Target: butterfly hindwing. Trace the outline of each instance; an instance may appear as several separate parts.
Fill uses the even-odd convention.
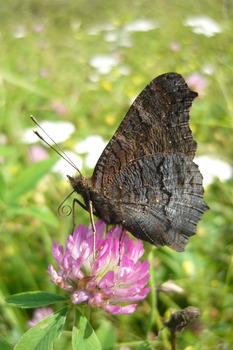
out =
[[[202,198],[203,193],[202,182],[202,177],[196,164],[191,161],[186,155],[180,154],[160,154],[144,157],[131,162],[113,178],[106,188],[106,196],[115,200],[120,208],[124,216],[125,224],[126,229],[135,236],[158,246],[166,245],[178,251],[183,251],[189,237],[195,234],[196,230],[196,226],[207,207]]]

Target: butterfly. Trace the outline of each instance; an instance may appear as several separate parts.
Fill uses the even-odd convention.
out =
[[[118,225],[130,232],[135,237],[158,247],[166,245],[176,251],[183,251],[188,241],[189,237],[195,234],[197,224],[208,207],[203,199],[202,176],[197,166],[193,161],[197,146],[189,126],[189,110],[197,93],[190,90],[182,76],[176,73],[167,73],[157,77],[149,83],[134,101],[120,125],[102,153],[94,169],[93,175],[87,179],[81,173],[76,177],[68,176],[74,191],[83,197],[85,205],[76,199],[90,214],[93,223],[93,214],[101,219],[108,225]]]

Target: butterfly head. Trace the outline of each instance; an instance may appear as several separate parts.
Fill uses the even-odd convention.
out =
[[[85,204],[86,208],[89,208],[89,203],[91,199],[93,190],[93,185],[91,179],[92,178],[86,178],[81,174],[76,177],[72,177],[68,175],[67,176],[75,192],[79,194],[83,197]]]
[[[67,176],[70,182],[72,187],[73,187],[74,191],[83,196],[84,200],[85,198],[85,196],[89,193],[92,186],[92,184],[90,178],[87,178],[85,177],[81,174],[76,177],[72,177],[68,175]]]

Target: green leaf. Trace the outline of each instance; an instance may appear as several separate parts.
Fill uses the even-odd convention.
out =
[[[9,156],[15,153],[15,147],[7,145],[1,145],[0,150],[0,156],[4,157]]]
[[[75,318],[72,335],[72,346],[74,350],[78,349],[83,350],[101,350],[101,346],[95,332],[88,321],[86,317],[83,316],[81,312],[77,309],[76,311]]]
[[[6,340],[1,337],[3,336],[0,336],[0,349],[3,350],[13,350],[13,345],[9,344]]]
[[[29,215],[37,218],[41,221],[52,226],[53,227],[57,227],[58,221],[58,220],[54,214],[52,213],[48,207],[42,205],[40,206],[32,206],[29,208],[25,208],[18,205],[19,206],[14,205],[10,205],[6,210],[7,214],[10,215]]]
[[[19,197],[25,194],[34,188],[37,182],[46,174],[50,171],[50,169],[58,159],[57,156],[54,156],[33,165],[29,167],[24,171],[20,177],[15,183],[12,190],[9,195],[8,202],[10,202],[15,203],[18,198]]]
[[[3,202],[5,201],[6,185],[4,177],[2,173],[0,171],[0,200],[4,201]]]
[[[145,341],[137,347],[136,350],[152,350],[152,346],[147,342],[149,341]]]
[[[48,317],[39,322],[38,324],[25,333],[16,345],[14,349],[17,350],[51,350],[53,341],[60,336],[65,322],[68,310],[68,307],[64,307]]]
[[[28,292],[12,295],[6,298],[6,302],[11,305],[16,307],[25,308],[35,308],[53,304],[59,301],[66,301],[66,298],[52,293],[46,292],[37,291],[35,292]]]
[[[101,324],[98,328],[96,332],[96,334],[100,342],[103,349],[113,349],[116,341],[116,331],[114,327],[112,327],[112,323],[105,319],[103,320],[102,320]]]
[[[1,74],[4,80],[18,87],[30,92],[31,93],[47,97],[47,92],[38,87],[38,84],[33,84],[33,83],[28,81],[24,76],[15,74],[15,73],[8,70],[3,70],[2,69]]]

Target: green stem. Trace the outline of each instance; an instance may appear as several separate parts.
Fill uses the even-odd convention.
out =
[[[177,349],[176,344],[176,336],[175,332],[171,334],[171,340],[172,350],[176,350]]]
[[[233,256],[232,254],[230,261],[226,275],[225,282],[224,286],[226,290],[229,287],[230,283],[231,276],[233,268]]]
[[[150,288],[150,299],[151,311],[150,313],[146,331],[146,340],[148,340],[149,334],[151,331],[153,327],[153,322],[155,325],[156,329],[160,330],[163,328],[163,324],[160,319],[160,316],[158,308],[158,301],[156,287],[154,276],[153,263],[154,254],[154,250],[153,247],[148,256],[148,260],[150,264],[149,272],[150,272],[149,286]],[[160,338],[162,339],[164,346],[166,346],[170,349],[170,342],[167,337],[166,330],[165,330],[161,332]]]
[[[154,318],[155,314],[155,308],[157,307],[156,298],[155,285],[153,269],[152,267],[153,263],[153,248],[148,255],[148,259],[150,266],[149,270],[150,276],[149,282],[150,292],[150,301],[151,309],[147,326],[146,333],[146,340],[148,340],[149,334],[152,328]]]
[[[91,307],[89,305],[87,306],[83,309],[84,316],[87,318],[88,322],[90,322],[91,311]]]

